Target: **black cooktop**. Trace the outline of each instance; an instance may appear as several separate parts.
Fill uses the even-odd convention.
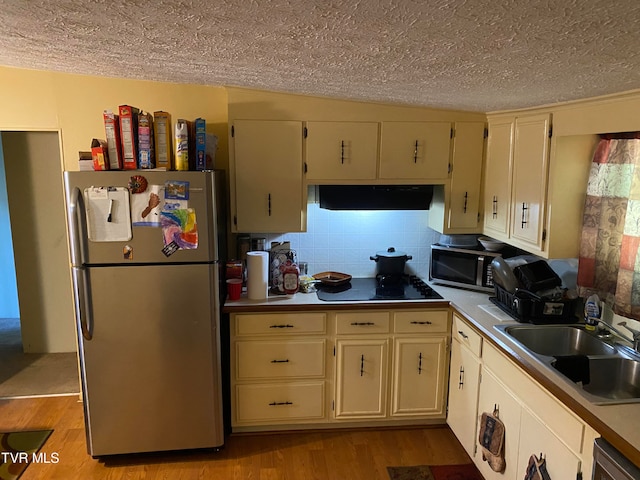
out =
[[[340,286],[329,286],[322,284],[317,284],[317,295],[320,300],[325,301],[373,301],[396,300],[419,300],[440,299],[444,298],[436,292],[426,283],[416,276],[405,276],[399,281],[381,281],[375,278],[352,278],[350,282]]]

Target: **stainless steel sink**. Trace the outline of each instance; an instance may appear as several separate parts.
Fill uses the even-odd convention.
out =
[[[623,400],[636,399],[640,397],[640,362],[630,359],[619,357],[611,357],[607,358],[593,358],[589,359],[589,369],[590,379],[589,383],[581,385],[583,390],[593,395],[614,400]]]
[[[615,353],[615,348],[609,344],[580,328],[564,325],[550,325],[528,326],[527,325],[506,327],[505,332],[516,340],[524,347],[538,354],[548,356],[587,355],[609,355]]]
[[[562,374],[568,383],[581,395],[592,403],[601,405],[640,402],[640,356],[630,348],[612,341],[606,341],[588,332],[578,325],[498,325],[494,327],[505,338],[528,351],[548,368]]]

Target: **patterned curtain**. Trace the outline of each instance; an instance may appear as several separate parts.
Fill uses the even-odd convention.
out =
[[[583,223],[578,272],[578,293],[584,299],[594,292],[619,315],[640,320],[640,132],[631,134],[603,135],[595,150],[588,184]]]

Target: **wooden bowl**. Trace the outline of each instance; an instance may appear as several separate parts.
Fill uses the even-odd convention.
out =
[[[319,273],[313,275],[313,278],[320,281],[322,284],[330,286],[336,286],[343,285],[349,282],[352,278],[352,276],[347,274],[336,272],[328,271]]]

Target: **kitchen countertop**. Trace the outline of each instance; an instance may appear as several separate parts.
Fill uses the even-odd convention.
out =
[[[315,293],[300,293],[290,296],[271,295],[265,300],[249,300],[244,294],[239,300],[227,301],[223,308],[224,312],[231,313],[276,311],[317,310],[389,309],[454,307],[484,337],[515,361],[518,365],[587,423],[632,462],[640,468],[640,403],[607,405],[594,405],[575,392],[573,388],[565,377],[549,368],[523,348],[505,338],[492,327],[496,325],[519,325],[515,320],[500,320],[482,307],[491,310],[494,305],[489,301],[490,294],[436,285],[431,286],[443,296],[444,300],[415,300],[340,302],[328,302],[319,300]]]

